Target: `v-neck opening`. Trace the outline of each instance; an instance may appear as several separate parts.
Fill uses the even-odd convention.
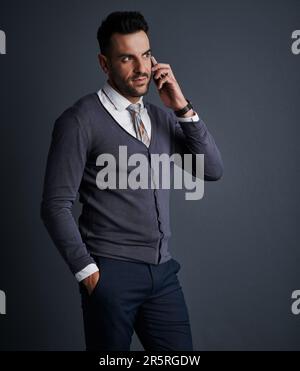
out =
[[[150,118],[151,129],[151,133],[150,142],[149,146],[147,148],[146,144],[134,136],[132,135],[118,123],[118,122],[107,109],[101,101],[97,93],[94,93],[98,102],[100,105],[110,117],[114,123],[115,124],[116,124],[118,128],[124,132],[134,140],[146,147],[147,149],[148,150],[153,147],[154,138],[156,134],[156,126],[155,128],[156,123],[154,119],[150,108],[148,102],[144,102],[144,106],[147,110],[147,112]]]

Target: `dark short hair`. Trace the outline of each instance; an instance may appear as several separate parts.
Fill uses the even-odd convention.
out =
[[[140,12],[136,11],[118,11],[109,14],[102,22],[99,28],[98,27],[97,38],[101,53],[108,56],[110,47],[111,36],[115,33],[128,34],[140,31],[145,31],[143,32],[148,33],[148,25],[143,16]]]

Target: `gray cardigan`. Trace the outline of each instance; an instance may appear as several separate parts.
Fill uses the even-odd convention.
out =
[[[135,153],[141,153],[149,158],[151,154],[178,153],[204,154],[204,180],[218,180],[223,174],[223,164],[220,153],[204,122],[178,122],[172,110],[160,108],[146,101],[145,106],[151,119],[152,133],[149,147],[133,136],[120,126],[102,104],[95,92],[83,97],[61,114],[55,122],[47,162],[40,213],[43,221],[53,241],[71,270],[75,274],[91,263],[95,263],[92,254],[126,260],[160,264],[172,258],[167,245],[171,234],[169,219],[169,189],[101,189],[97,187],[96,178],[100,168],[95,164],[99,154],[111,153],[117,161],[120,146],[127,146],[128,156]],[[72,214],[72,206],[79,191],[79,200],[82,204],[82,211],[77,224]],[[128,172],[132,170],[128,166]]]

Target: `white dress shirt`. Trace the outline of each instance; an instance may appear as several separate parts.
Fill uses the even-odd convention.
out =
[[[133,124],[132,119],[130,112],[126,108],[133,103],[123,96],[118,92],[106,81],[103,87],[97,93],[99,98],[101,102],[104,106],[118,123],[120,125],[130,134],[136,138],[136,135]],[[151,123],[150,118],[148,114],[147,109],[144,105],[143,100],[143,96],[141,96],[137,103],[141,103],[141,118],[150,140],[151,138]],[[93,263],[88,265],[82,270],[78,272],[75,276],[78,281],[79,282],[99,270],[96,264]],[[195,122],[200,120],[196,112],[194,110],[194,115],[190,117],[177,117],[178,121],[183,122]]]

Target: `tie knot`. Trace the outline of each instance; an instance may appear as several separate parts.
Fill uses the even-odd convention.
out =
[[[141,109],[141,104],[139,103],[135,103],[137,104],[131,104],[127,107],[127,111],[128,110],[131,112],[140,113]]]

